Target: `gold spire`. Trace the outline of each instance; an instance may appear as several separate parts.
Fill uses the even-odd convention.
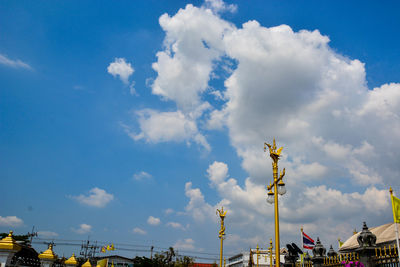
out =
[[[74,252],[71,257],[65,261],[65,264],[70,265],[77,265],[78,263],[76,259]]]
[[[57,255],[53,252],[53,245],[51,244],[49,244],[49,246],[47,250],[42,253],[38,256],[41,259],[48,259],[53,260],[57,259]]]
[[[10,231],[7,237],[4,237],[4,238],[0,240],[0,249],[10,250],[14,250],[18,251],[21,249],[21,245],[18,244],[13,237],[13,231]]]
[[[90,263],[89,259],[80,267],[92,267],[91,263]]]

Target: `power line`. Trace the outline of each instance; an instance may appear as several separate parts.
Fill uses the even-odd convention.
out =
[[[185,250],[178,250],[180,256],[189,256],[193,258],[199,259],[203,259],[212,260],[218,259],[219,254],[210,252],[189,251]],[[150,246],[122,243],[115,243],[117,250],[125,251],[138,252],[146,252],[150,253],[151,251]],[[86,249],[82,243],[83,242],[88,242],[88,240],[79,240],[57,239],[51,239],[54,243],[60,246],[81,246],[82,249]],[[94,247],[88,247],[88,251],[90,249],[94,250],[90,253],[93,255],[97,252],[96,250],[102,247],[96,244],[108,244],[111,242],[95,241],[96,245],[91,245]],[[34,238],[41,241],[34,241],[31,243],[38,244],[48,244],[49,239],[39,238]],[[156,253],[163,253],[162,249],[163,250],[169,250],[165,247],[157,247],[152,247],[158,250],[152,250]],[[208,258],[200,255],[212,256],[210,257],[215,256],[215,258]],[[75,243],[79,241],[81,243]],[[226,255],[229,257],[232,255]],[[150,249],[143,249],[148,248]]]

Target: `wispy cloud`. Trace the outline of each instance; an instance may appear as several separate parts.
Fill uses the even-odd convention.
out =
[[[186,228],[181,224],[177,222],[168,222],[166,225],[173,228],[177,229],[186,230]]]
[[[70,196],[71,198],[76,200],[82,204],[95,207],[101,208],[105,207],[108,203],[114,199],[113,195],[106,192],[105,190],[96,187],[90,190],[88,195],[84,195],[82,194],[78,196]]]
[[[189,238],[182,240],[178,240],[173,246],[175,249],[180,250],[178,249],[185,250],[193,250],[195,248],[194,245],[195,241],[193,239]]]
[[[167,215],[171,215],[170,214],[174,213],[174,210],[170,208],[169,208],[165,210],[164,209],[164,213]]]
[[[38,231],[38,235],[39,237],[48,238],[53,238],[58,236],[58,233],[50,231]]]
[[[88,224],[82,223],[84,224],[80,224],[79,228],[72,228],[72,231],[79,234],[85,234],[90,232],[92,228],[92,226]]]
[[[148,224],[155,226],[160,224],[161,222],[162,221],[158,218],[151,216],[149,216],[148,221],[147,219]]]
[[[146,231],[140,228],[136,227],[132,230],[133,233],[142,235],[146,235],[147,233]]]
[[[144,180],[148,180],[152,178],[152,175],[144,171],[142,171],[140,172],[136,173],[133,175],[133,179],[139,181]]]
[[[0,226],[5,226],[18,227],[23,225],[23,220],[15,216],[8,216],[4,217],[0,216]]]
[[[15,68],[22,68],[31,70],[32,68],[30,65],[18,59],[17,60],[13,60],[2,54],[0,54],[0,64],[10,67]]]

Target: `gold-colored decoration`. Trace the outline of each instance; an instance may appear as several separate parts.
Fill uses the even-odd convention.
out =
[[[227,211],[224,211],[223,206],[220,211],[218,208],[216,214],[219,215],[219,216],[221,220],[221,227],[219,231],[218,236],[220,239],[220,265],[218,266],[222,267],[223,251],[223,240],[225,236],[225,230],[224,221]]]
[[[90,263],[89,259],[80,267],[92,267],[91,263]]]
[[[21,250],[21,245],[20,245],[14,240],[13,235],[13,231],[10,231],[8,235],[9,236],[7,236],[0,240],[0,249],[9,250],[17,251]]]
[[[276,266],[280,266],[280,247],[279,224],[279,217],[278,194],[278,187],[284,188],[283,178],[285,174],[285,169],[284,167],[278,178],[278,163],[283,147],[277,148],[276,143],[274,137],[272,147],[269,143],[264,143],[264,150],[266,153],[266,145],[269,149],[269,153],[272,160],[273,178],[273,183],[267,186],[268,194],[268,199],[272,199],[272,195],[274,196],[275,226],[275,254]],[[283,194],[286,192],[285,190],[279,194]],[[273,191],[272,193],[272,189],[274,189]]]
[[[256,252],[256,257],[257,267],[259,267],[259,247],[257,243]]]
[[[57,259],[57,255],[53,252],[53,244],[49,244],[48,249],[42,253],[37,256],[41,259],[48,259],[53,260]]]
[[[273,249],[273,243],[271,238],[270,241],[270,247],[269,245],[268,249],[270,256],[270,267],[272,267],[273,261],[273,255],[272,257]]]
[[[68,265],[78,265],[78,262],[76,258],[74,252],[71,257],[65,261],[65,264]]]

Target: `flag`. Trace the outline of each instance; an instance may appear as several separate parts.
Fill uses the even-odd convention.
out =
[[[395,224],[396,223],[400,223],[400,199],[399,199],[392,195],[391,197],[392,203],[393,215]]]
[[[108,250],[112,250],[111,249],[110,245],[107,245],[106,249]]]
[[[308,236],[308,235],[303,232],[302,231],[303,239],[303,248],[308,249],[313,249],[313,248],[315,245],[314,240]]]
[[[108,258],[107,258],[105,259],[104,259],[97,261],[96,267],[107,267],[108,265]]]
[[[114,244],[112,242],[110,249],[111,250],[115,250]]]
[[[103,253],[106,253],[106,248],[103,246],[101,249],[102,254]]]
[[[338,241],[339,248],[345,243],[343,242],[342,242],[339,238]]]

